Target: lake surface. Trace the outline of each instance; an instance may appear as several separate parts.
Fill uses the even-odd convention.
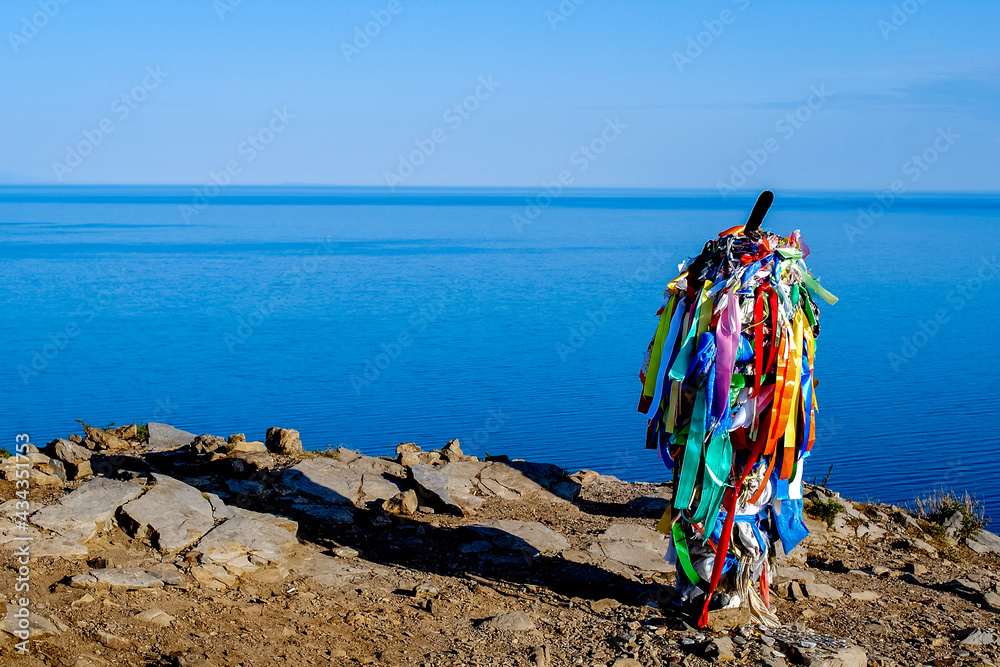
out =
[[[297,428],[308,448],[345,445],[371,455],[389,454],[403,440],[434,449],[457,437],[466,453],[510,456],[590,468],[631,480],[666,481],[667,470],[643,445],[646,420],[637,412],[638,372],[665,285],[710,236],[744,221],[755,197],[719,198],[710,193],[579,192],[529,210],[535,191],[420,191],[404,196],[366,190],[235,188],[194,209],[190,188],[30,188],[0,187],[0,373],[0,445],[13,450],[15,433],[28,432],[37,445],[81,430],[75,418],[96,425],[161,420],[190,431],[262,439],[268,426]],[[896,200],[880,215],[858,226],[858,209],[878,201],[870,194],[779,193],[764,227],[783,234],[799,228],[812,250],[808,266],[841,301],[822,310],[817,357],[819,430],[805,478],[824,478],[848,497],[900,503],[941,487],[973,491],[999,516],[1000,474],[997,304],[1000,199],[948,196]]]

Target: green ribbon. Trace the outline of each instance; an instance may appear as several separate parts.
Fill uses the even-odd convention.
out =
[[[675,550],[677,554],[677,559],[688,579],[696,585],[700,583],[701,579],[692,564],[684,531],[679,523],[675,523],[672,530]]]

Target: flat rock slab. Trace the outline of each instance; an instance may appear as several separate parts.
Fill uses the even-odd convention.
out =
[[[161,587],[164,583],[159,577],[145,570],[139,569],[128,569],[104,568],[73,576],[70,580],[71,587],[89,589],[144,590]]]
[[[174,450],[191,444],[197,436],[195,434],[180,430],[176,428],[166,424],[151,422],[147,424],[149,434],[148,441],[148,447],[150,451],[159,452]]]
[[[85,542],[109,525],[117,509],[142,494],[142,488],[129,483],[102,478],[96,478],[86,482],[76,490],[65,496],[57,503],[40,509],[31,516],[31,523],[79,543]]]
[[[33,541],[31,548],[31,553],[32,557],[57,557],[69,560],[73,560],[85,558],[89,554],[89,550],[87,546],[76,542],[70,538],[59,536],[53,536]]]
[[[469,530],[476,532],[481,538],[504,550],[527,554],[559,552],[568,549],[570,545],[566,537],[538,522],[525,522],[514,520],[492,520],[469,526]]]
[[[669,543],[665,536],[651,529],[635,524],[612,524],[589,549],[591,553],[644,571],[655,572],[673,572],[675,567],[663,559]]]
[[[28,620],[28,640],[61,634],[59,630],[49,619],[28,610],[27,616]],[[21,619],[24,612],[23,608],[13,604],[7,603],[6,608],[7,612],[3,624],[3,631],[15,636],[15,632],[23,630],[20,624]]]
[[[151,546],[165,553],[175,553],[191,545],[214,527],[216,520],[211,503],[199,490],[175,479],[164,475],[154,475],[154,486],[141,497],[126,504],[121,508],[119,522],[133,537],[148,539]]]
[[[296,536],[297,522],[282,518],[235,508],[236,514],[206,534],[189,552],[189,557],[197,558],[202,565],[222,567],[229,575],[238,577],[284,560],[298,544]]]
[[[980,554],[991,553],[1000,553],[1000,536],[988,531],[981,530],[975,539],[968,539],[966,542],[968,547],[973,551]]]
[[[282,477],[282,483],[300,495],[317,499],[328,504],[355,506],[360,497],[362,475],[348,467],[348,464],[329,458],[306,459],[294,466],[285,470]]]
[[[562,469],[550,464],[541,464],[517,461],[508,463],[492,463],[481,471],[479,487],[489,495],[494,495],[508,499],[514,499],[539,496],[549,499],[557,498],[548,491],[563,478]]]

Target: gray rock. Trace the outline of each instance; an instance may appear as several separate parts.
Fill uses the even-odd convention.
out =
[[[973,551],[980,554],[991,553],[1000,553],[1000,536],[985,530],[981,530],[975,538],[966,540],[967,546]]]
[[[85,558],[90,551],[86,545],[78,543],[72,539],[56,535],[51,537],[39,539],[32,544],[31,551],[32,557],[57,557],[69,560]]]
[[[153,474],[154,486],[143,496],[124,505],[119,513],[119,524],[132,536],[141,539],[147,539],[152,546],[165,553],[175,553],[193,544],[213,527],[216,521],[210,502],[199,490],[168,476]]]
[[[961,644],[973,646],[982,646],[991,645],[997,643],[997,637],[990,631],[979,628],[967,628],[956,633],[956,638],[960,640]]]
[[[149,434],[148,439],[148,447],[150,451],[158,452],[174,450],[191,444],[197,435],[177,429],[169,425],[160,423],[150,422],[147,425]]]
[[[532,555],[536,553],[549,553],[562,551],[569,548],[569,542],[563,535],[537,522],[525,522],[514,520],[492,520],[469,526],[468,529],[476,533],[483,539],[490,541],[494,545],[505,550]]]
[[[354,506],[360,498],[361,476],[351,471],[344,463],[328,458],[306,459],[292,467],[285,470],[282,475],[282,483],[302,496],[313,498],[330,504]]]
[[[426,464],[416,464],[409,469],[413,480],[421,497],[430,504],[437,504],[452,513],[461,516],[466,515],[466,508],[455,499],[448,489],[448,478],[442,473],[430,465]]]
[[[197,559],[202,565],[222,567],[230,575],[238,577],[284,560],[298,544],[296,537],[297,523],[280,517],[234,508],[237,514],[209,532],[188,552],[188,559]]]
[[[553,500],[558,498],[548,491],[563,479],[563,470],[554,465],[515,461],[510,463],[494,462],[481,471],[479,488],[487,494],[509,499],[537,497]]]
[[[362,474],[362,479],[360,493],[362,501],[387,501],[400,493],[406,489],[402,482],[395,479],[382,473],[376,472],[366,472]]]
[[[142,495],[142,489],[135,485],[120,481],[101,478],[96,478],[86,482],[76,490],[61,498],[59,502],[36,511],[31,517],[31,523],[79,543],[85,542],[93,537],[98,531],[108,527],[117,509],[124,504]]]
[[[292,429],[284,429],[276,427],[272,427],[267,430],[265,443],[268,449],[273,452],[278,454],[287,455],[297,454],[302,452],[302,446],[299,431]]]
[[[21,640],[25,639],[32,640],[60,634],[58,627],[48,619],[27,609],[7,602],[6,609],[7,611],[3,626],[3,630]],[[26,611],[27,628],[22,628],[21,621]],[[27,636],[19,634],[26,631]]]
[[[728,662],[736,660],[735,652],[735,647],[731,638],[727,636],[712,639],[706,651],[707,655],[715,662]]]
[[[162,587],[163,581],[153,574],[145,570],[132,568],[126,569],[106,568],[92,570],[89,572],[73,576],[70,580],[70,586],[77,588],[92,589],[133,590],[145,590]]]
[[[850,598],[860,601],[874,601],[879,599],[879,594],[873,591],[869,590],[854,592],[850,593]]]
[[[51,455],[66,463],[76,466],[85,461],[89,461],[92,456],[92,451],[64,439],[56,439],[49,443],[47,448]]]
[[[803,586],[806,596],[812,599],[838,599],[843,597],[843,593],[831,586],[817,582],[806,582]]]
[[[665,536],[644,526],[633,524],[612,524],[590,548],[590,552],[617,562],[646,571],[657,572],[674,572],[674,566],[666,562],[663,557],[667,549],[668,542]]]
[[[484,625],[490,629],[514,632],[523,632],[530,631],[535,629],[535,625],[531,618],[524,611],[515,611],[499,614],[489,619]]]

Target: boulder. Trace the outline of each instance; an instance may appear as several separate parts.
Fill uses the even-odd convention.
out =
[[[134,423],[128,425],[117,427],[110,431],[116,436],[123,439],[132,439],[137,437],[137,425]]]
[[[155,482],[153,487],[141,497],[124,505],[119,512],[119,524],[133,537],[149,540],[150,545],[164,553],[175,553],[191,545],[214,527],[216,520],[209,500],[197,489],[170,477],[156,474],[152,476]]]
[[[94,444],[92,449],[101,450],[107,450],[113,452],[125,451],[133,446],[128,442],[109,432],[90,426],[85,426],[85,432],[87,436],[87,442]]]
[[[135,485],[120,481],[102,478],[95,478],[86,482],[76,490],[62,497],[59,502],[40,509],[31,516],[31,523],[79,543],[85,542],[109,525],[117,509],[142,494],[142,489]]]
[[[436,506],[461,517],[466,514],[466,508],[453,497],[448,488],[448,478],[441,472],[428,464],[421,463],[410,467],[410,474],[419,494],[428,504]]]
[[[282,483],[293,491],[305,497],[313,498],[329,504],[354,506],[359,501],[361,490],[361,476],[348,468],[347,464],[324,457],[305,460],[283,471]]]
[[[495,462],[484,468],[480,474],[479,488],[487,495],[510,499],[534,497],[556,499],[548,490],[564,479],[562,470],[555,465],[533,463],[521,461],[508,462]]]
[[[73,576],[70,580],[70,586],[77,588],[92,589],[135,590],[147,590],[162,587],[163,582],[160,578],[145,570],[131,568],[127,569],[109,568],[102,568]]]
[[[147,425],[149,435],[147,440],[149,451],[160,452],[174,450],[191,444],[197,435],[177,429],[169,425],[160,423],[150,422]]]
[[[449,441],[441,451],[441,456],[444,460],[449,462],[456,461],[461,461],[465,458],[461,449],[460,444],[458,439],[454,439]]]
[[[239,442],[243,442],[246,441],[245,434],[241,433],[236,433],[228,436],[227,443],[231,444],[235,444]]]
[[[56,439],[47,444],[47,449],[50,455],[69,464],[77,465],[84,461],[88,461],[93,455],[91,451],[79,445],[63,439]]]
[[[268,450],[275,453],[285,455],[291,455],[303,452],[299,431],[292,429],[284,429],[276,427],[272,427],[267,430],[265,443]]]
[[[566,537],[538,522],[526,522],[514,520],[492,520],[469,526],[468,530],[475,532],[480,539],[486,540],[501,549],[531,556],[540,553],[552,553],[568,549],[570,545]]]

